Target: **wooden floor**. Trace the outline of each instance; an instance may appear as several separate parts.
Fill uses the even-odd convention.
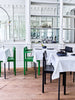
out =
[[[47,78],[47,84],[45,86],[45,92],[43,95],[42,90],[42,75],[38,76],[36,80],[34,76],[34,72],[33,68],[31,69],[29,69],[24,77],[23,73],[23,69],[21,70],[17,70],[17,74],[15,77],[14,75],[12,71],[12,69],[9,73],[7,70],[7,78],[5,81],[4,76],[2,72],[2,77],[0,79],[0,100],[58,100],[58,80],[53,80],[53,81],[51,84],[49,81],[50,76],[48,73]],[[62,79],[62,75],[61,78],[61,91],[60,96],[61,100],[75,100],[75,82],[74,84],[72,78],[73,76],[68,73],[67,74],[67,95],[64,95],[63,92]]]

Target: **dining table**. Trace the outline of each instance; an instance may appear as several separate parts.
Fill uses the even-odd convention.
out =
[[[37,77],[36,73],[37,73],[36,69],[37,61],[38,60],[42,61],[43,59],[43,54],[45,50],[47,54],[47,60],[48,62],[48,58],[50,62],[50,57],[52,53],[56,53],[56,50],[53,48],[34,48],[32,52],[33,59],[35,71],[35,79]],[[41,69],[37,70],[40,71],[40,70]],[[40,72],[39,71],[39,73],[40,73]]]
[[[54,68],[54,71],[52,75],[52,79],[54,80],[55,79],[59,79],[58,84],[58,100],[60,100],[60,74],[63,73],[63,79],[64,91],[64,95],[66,95],[66,72],[75,72],[75,54],[73,53],[67,53],[67,55],[65,56],[58,56],[57,53],[52,54],[54,53],[52,53],[50,57],[50,61],[47,62],[53,63],[52,64]]]
[[[8,57],[11,57],[10,49],[5,47],[1,47],[0,50],[0,61],[2,61],[4,65],[4,79],[6,79],[6,65]]]
[[[43,54],[45,50],[47,54],[47,60],[48,62],[48,58],[50,62],[50,57],[52,53],[56,53],[56,50],[53,48],[44,48],[46,49],[40,48],[34,48],[32,54],[34,58],[33,59],[34,62],[37,63],[37,60],[41,60],[42,62],[43,58]]]

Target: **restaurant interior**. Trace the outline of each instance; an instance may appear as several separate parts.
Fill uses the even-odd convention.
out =
[[[0,96],[1,100],[75,100],[75,0],[0,0]]]

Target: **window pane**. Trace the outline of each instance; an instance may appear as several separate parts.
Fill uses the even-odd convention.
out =
[[[20,7],[14,7],[14,40],[25,40],[25,7],[24,7],[18,6]]]
[[[43,4],[38,5],[34,4],[36,5],[31,5],[31,16],[32,14],[31,19],[31,37],[32,41],[35,41],[36,42],[38,38],[38,41],[43,42],[41,41],[46,41],[47,43],[52,42],[58,42],[59,40],[59,23],[60,25],[59,20],[59,8],[60,10],[59,4],[55,4],[54,7],[52,5],[48,4],[44,5],[46,4],[41,5]]]
[[[9,21],[10,21],[9,16],[10,16],[8,12],[10,11],[10,9],[8,9],[8,6],[7,7],[5,6],[5,7],[3,6],[3,7],[0,7],[0,41],[6,41],[6,40],[9,40]],[[9,7],[9,8],[11,8]]]
[[[63,7],[63,36],[64,42],[68,42],[73,43],[75,42],[75,6],[72,4],[75,3],[75,1],[73,0],[71,0],[72,1],[68,4],[69,3],[66,4],[65,2],[65,5]],[[68,2],[69,0],[65,1]]]

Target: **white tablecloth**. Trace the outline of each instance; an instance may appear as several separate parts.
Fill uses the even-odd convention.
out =
[[[67,54],[67,56],[62,57],[58,57],[57,54],[52,54],[51,57],[51,61],[54,67],[54,71],[52,76],[52,80],[53,79],[59,78],[59,73],[62,72],[66,72],[71,71],[75,72],[75,56],[71,56],[71,54]]]
[[[34,58],[33,59],[34,62],[37,63],[37,60],[43,60],[43,54],[45,50],[47,53],[47,59],[49,64],[50,62],[50,57],[52,53],[56,53],[56,50],[52,50],[44,49],[33,49],[33,53],[32,54]],[[48,61],[48,59],[49,59],[49,60]]]
[[[5,64],[7,62],[7,58],[11,56],[10,51],[10,49],[6,48],[0,48],[0,61],[3,61]]]

